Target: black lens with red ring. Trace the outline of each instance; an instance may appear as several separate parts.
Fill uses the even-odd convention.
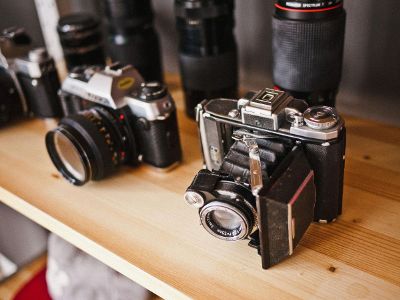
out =
[[[336,16],[343,12],[343,0],[277,0],[275,3],[275,12],[277,17],[295,20],[308,20],[328,18]]]

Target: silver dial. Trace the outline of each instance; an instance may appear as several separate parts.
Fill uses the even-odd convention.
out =
[[[328,129],[336,125],[339,119],[338,115],[335,109],[331,107],[325,106],[315,106],[307,109],[303,114],[304,120],[307,126],[313,129],[320,130]]]

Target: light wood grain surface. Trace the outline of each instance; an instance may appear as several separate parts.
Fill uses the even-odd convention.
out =
[[[181,97],[176,76],[169,79],[171,89],[180,109],[179,120],[184,153],[184,163],[170,173],[160,173],[145,165],[135,169],[125,167],[112,178],[80,187],[72,186],[59,177],[47,155],[44,144],[44,135],[50,124],[39,120],[26,121],[0,130],[0,200],[162,297],[172,299],[196,298],[209,299],[335,298],[342,299],[400,299],[400,129],[348,117],[345,122],[348,129],[343,214],[335,224],[323,225],[313,224],[292,257],[268,270],[262,270],[260,260],[255,250],[247,246],[247,242],[224,242],[210,236],[199,224],[197,211],[183,203],[183,193],[202,164],[195,123],[183,116]]]

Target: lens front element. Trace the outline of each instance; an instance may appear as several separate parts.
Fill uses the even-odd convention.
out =
[[[59,172],[70,182],[75,185],[82,185],[90,179],[91,175],[91,167],[87,153],[74,135],[63,127],[59,127],[54,130],[47,133],[46,138],[46,146],[51,159]]]
[[[233,205],[223,202],[217,201],[213,201],[203,207],[200,213],[200,219],[203,226],[209,233],[215,237],[228,241],[240,240],[246,238],[251,232],[252,227],[250,224],[250,219],[243,212]]]
[[[229,230],[233,230],[240,227],[241,225],[241,218],[236,214],[228,210],[216,210],[210,213],[210,217],[214,223],[218,226],[222,228],[225,228]]]
[[[74,145],[71,140],[60,131],[56,131],[54,134],[54,142],[56,151],[64,168],[75,178],[80,181],[84,181],[87,176],[84,163],[80,155],[78,149]]]

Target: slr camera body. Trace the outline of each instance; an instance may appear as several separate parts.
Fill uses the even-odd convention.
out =
[[[260,91],[247,93],[242,99],[220,99],[205,100],[197,106],[196,118],[198,125],[206,170],[200,170],[185,193],[186,202],[199,209],[200,222],[206,230],[215,237],[229,241],[250,238],[249,245],[257,248],[262,258],[262,268],[268,268],[290,255],[313,220],[324,223],[334,221],[341,212],[345,146],[345,131],[344,122],[334,108],[323,106],[309,107],[305,101],[294,98],[285,92],[266,88]]]
[[[144,83],[142,78],[135,68],[129,65],[125,66],[115,64],[104,68],[95,66],[75,68],[64,81],[60,93],[61,101],[65,116],[57,128],[47,134],[46,143],[49,154],[53,162],[63,176],[76,185],[81,185],[90,180],[99,180],[111,174],[119,165],[124,164],[135,166],[141,161],[158,168],[168,169],[180,162],[182,154],[179,137],[175,105],[165,86],[157,82]]]
[[[10,120],[31,114],[37,117],[46,118],[61,117],[62,111],[57,93],[60,87],[58,76],[54,61],[48,54],[45,48],[39,48],[33,49],[30,45],[30,39],[23,29],[19,28],[10,28],[3,31],[0,37],[0,125],[8,123]]]

